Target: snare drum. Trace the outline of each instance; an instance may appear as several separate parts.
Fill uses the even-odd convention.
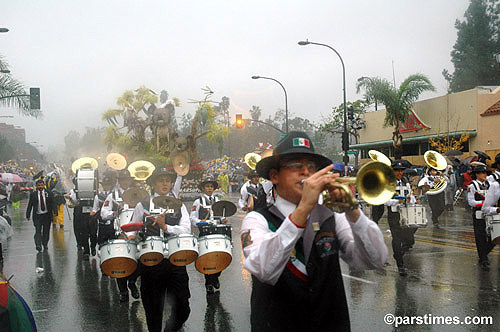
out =
[[[135,241],[120,239],[112,239],[100,245],[101,268],[104,274],[116,278],[122,278],[131,275],[135,270],[137,266],[136,251],[137,253],[137,245]]]
[[[199,237],[199,256],[195,264],[196,269],[203,274],[214,274],[223,270],[229,266],[232,260],[232,245],[231,240],[228,236],[221,234],[214,234],[212,235],[207,235]]]
[[[171,236],[167,239],[169,259],[172,264],[178,266],[185,266],[195,261],[198,256],[198,239],[194,235],[190,234],[179,234]]]
[[[495,214],[497,215],[493,215],[485,216],[486,224],[486,229],[487,233],[491,235],[491,242],[495,244],[500,244],[500,214]]]
[[[140,262],[144,265],[149,266],[153,266],[159,264],[163,260],[165,255],[168,255],[167,242],[164,241],[162,237],[154,236],[149,236],[143,241],[139,242],[139,252]]]
[[[131,222],[134,211],[134,209],[125,209],[121,211],[118,217],[119,221],[119,225],[120,227]]]
[[[426,211],[424,206],[420,205],[411,205],[409,206],[399,206],[398,208],[400,215],[400,223],[401,227],[426,227],[427,225]]]

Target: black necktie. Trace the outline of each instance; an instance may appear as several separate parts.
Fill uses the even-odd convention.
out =
[[[44,212],[46,208],[45,207],[45,206],[43,191],[40,191],[40,203],[41,211]]]

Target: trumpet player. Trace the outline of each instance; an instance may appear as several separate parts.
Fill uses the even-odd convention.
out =
[[[393,256],[396,261],[400,276],[406,276],[407,274],[403,258],[404,254],[412,247],[415,241],[414,239],[414,235],[417,229],[413,227],[401,227],[400,220],[401,217],[397,206],[408,203],[412,204],[416,203],[416,200],[412,193],[410,184],[406,177],[403,176],[405,169],[409,166],[407,161],[399,159],[392,162],[391,166],[395,173],[397,182],[395,197],[383,204],[387,206],[388,222],[391,232],[392,240]]]
[[[473,179],[471,183],[468,187],[467,199],[468,203],[472,208],[473,227],[477,251],[479,259],[479,265],[483,271],[489,271],[489,261],[487,256],[494,246],[486,232],[486,223],[482,213],[482,206],[487,192],[490,186],[489,182],[486,180],[487,176],[487,168],[485,164],[472,166],[472,177]]]
[[[330,172],[334,166],[329,159],[315,152],[312,142],[305,132],[292,131],[279,142],[271,157],[261,158],[256,168],[259,175],[272,181],[277,189],[277,198],[273,205],[260,210],[251,212],[244,218],[241,228],[241,239],[245,260],[244,267],[252,273],[251,331],[350,331],[349,315],[339,262],[340,257],[355,269],[381,269],[387,257],[387,251],[380,228],[357,208],[345,208],[343,213],[336,213],[325,206],[317,204],[321,192],[335,181],[338,175]],[[336,200],[344,199],[347,193],[337,188],[332,188],[329,195]]]

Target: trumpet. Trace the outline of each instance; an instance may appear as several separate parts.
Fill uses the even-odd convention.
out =
[[[391,199],[396,189],[397,180],[394,172],[391,167],[381,162],[375,161],[371,161],[360,168],[356,177],[344,177],[336,178],[335,182],[328,184],[323,192],[324,205],[338,210],[344,208],[355,209],[359,207],[359,202],[354,196],[349,186],[351,184],[355,184],[360,197],[365,202],[372,205],[380,205]],[[343,190],[346,194],[343,201],[337,201],[330,195],[330,191],[337,188]]]

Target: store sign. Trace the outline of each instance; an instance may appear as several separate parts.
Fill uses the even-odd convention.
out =
[[[418,116],[412,109],[410,113],[410,114],[405,123],[403,125],[400,121],[399,126],[399,131],[402,133],[416,131],[423,129],[429,129],[432,127],[427,126]]]

